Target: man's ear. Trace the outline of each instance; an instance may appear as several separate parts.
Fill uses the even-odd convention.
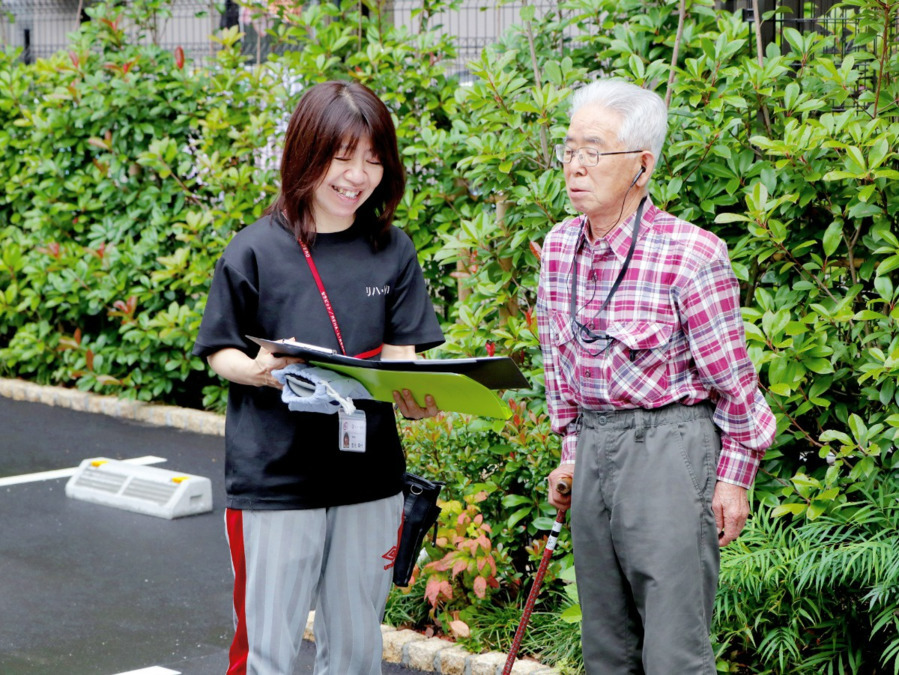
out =
[[[643,151],[640,156],[641,166],[638,174],[634,181],[635,184],[639,183],[641,187],[646,185],[648,178],[652,173],[656,163],[656,159],[652,152],[648,151]]]

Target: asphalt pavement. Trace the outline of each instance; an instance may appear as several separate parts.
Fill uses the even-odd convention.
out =
[[[227,668],[227,651],[232,635],[232,576],[224,530],[223,437],[148,425],[103,415],[0,397],[0,671],[1,675],[174,675],[223,675]],[[103,457],[122,460],[147,456],[165,458],[159,467],[210,478],[213,492],[213,512],[169,520],[69,498],[65,494],[66,477],[46,477],[40,473],[77,467],[84,458]],[[312,673],[315,645],[306,641],[296,673]],[[399,665],[384,663],[383,675],[421,673]]]

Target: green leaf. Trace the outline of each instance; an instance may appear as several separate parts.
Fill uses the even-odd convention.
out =
[[[849,179],[858,179],[863,174],[854,173],[843,170],[833,170],[826,173],[821,179],[825,181],[831,181]]]
[[[877,204],[862,202],[858,202],[850,206],[848,213],[851,219],[859,219],[878,216],[883,213],[883,209]]]
[[[746,222],[751,220],[750,218],[744,215],[735,213],[723,213],[716,216],[714,222],[718,224],[724,224],[736,222]]]
[[[772,511],[772,515],[777,518],[778,518],[788,515],[792,515],[796,516],[801,515],[806,511],[807,507],[806,503],[791,503],[787,504],[782,504],[776,507]]]
[[[825,253],[829,258],[837,249],[842,240],[843,222],[840,220],[834,220],[826,229],[823,236],[823,245]]]
[[[893,255],[883,260],[877,267],[877,271],[876,273],[878,276],[887,274],[895,269],[899,268],[899,255]]]
[[[544,75],[548,81],[557,86],[561,86],[563,81],[561,68],[557,62],[553,60],[544,63],[543,68]]]
[[[855,440],[863,444],[866,438],[868,430],[860,416],[854,413],[850,415],[849,422],[849,426]]]
[[[857,175],[864,175],[867,171],[867,165],[864,156],[857,146],[850,146],[846,148],[847,158],[849,165],[849,170],[857,172]]]
[[[521,505],[522,504],[530,504],[533,500],[530,498],[522,495],[510,494],[503,497],[502,502],[503,506],[509,508]]]
[[[793,389],[791,385],[784,383],[777,383],[769,385],[769,390],[778,395],[784,397],[788,396],[792,393]]]
[[[811,521],[816,519],[825,513],[828,507],[829,503],[825,501],[821,501],[816,499],[809,504],[807,511],[807,516]]]
[[[820,434],[819,439],[822,442],[827,443],[834,440],[838,440],[844,445],[855,445],[851,437],[845,433],[835,430],[827,430]],[[896,420],[899,420],[898,416]],[[896,426],[899,426],[898,422]]]
[[[531,507],[527,507],[518,510],[511,514],[507,520],[506,525],[508,528],[512,528],[516,525],[523,519],[532,513],[533,509]]]
[[[540,531],[547,531],[552,529],[554,522],[554,518],[544,516],[536,518],[533,522],[536,529]]]
[[[833,367],[829,360],[822,358],[803,358],[802,363],[805,367],[814,372],[820,374],[825,374],[834,372]]]
[[[572,605],[563,610],[559,616],[562,621],[566,623],[580,623],[582,619],[582,613],[580,605]]]

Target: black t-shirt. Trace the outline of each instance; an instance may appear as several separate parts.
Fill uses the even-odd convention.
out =
[[[400,492],[405,464],[391,404],[372,401],[355,402],[366,415],[366,452],[360,453],[338,450],[338,414],[291,412],[276,389],[230,383],[225,432],[227,507],[237,509],[306,509],[373,501]],[[204,357],[230,346],[254,357],[259,348],[244,337],[249,335],[273,339],[292,338],[302,342],[340,349],[324,303],[299,244],[278,218],[267,216],[236,234],[218,261],[193,354]],[[354,356],[384,344],[415,345],[418,351],[443,343],[443,336],[429,298],[411,239],[393,227],[387,244],[376,252],[355,225],[342,233],[317,233],[311,253],[335,313],[347,353]]]

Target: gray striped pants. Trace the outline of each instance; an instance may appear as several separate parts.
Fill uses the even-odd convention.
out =
[[[582,641],[586,672],[592,675],[715,675],[715,662],[709,637],[719,564],[717,531],[711,506],[721,441],[709,405],[686,406],[674,404],[655,410],[625,410],[583,413],[572,491],[571,522],[577,584],[583,616]]]
[[[234,594],[235,635],[230,651],[228,675],[292,675],[310,608],[315,607],[316,675],[377,675],[381,674],[382,640],[380,626],[392,580],[392,568],[402,514],[403,494],[371,502],[311,510],[226,510],[226,526],[235,579]]]

